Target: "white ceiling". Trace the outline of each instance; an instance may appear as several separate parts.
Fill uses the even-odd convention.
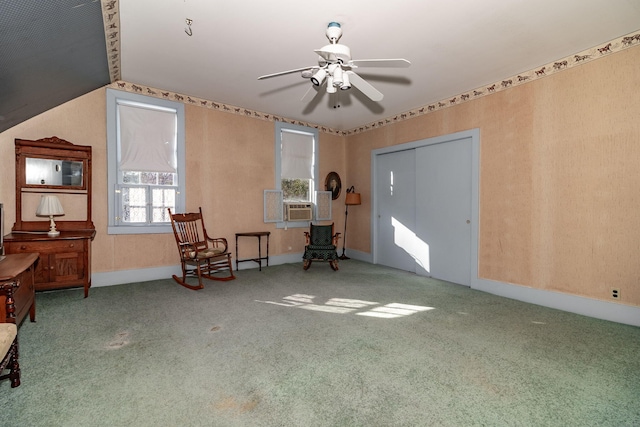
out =
[[[640,26],[640,0],[363,0],[308,2],[298,0],[240,1],[180,0],[120,0],[121,78],[125,81],[345,131],[469,91],[536,68],[638,30]],[[259,81],[258,76],[318,64],[314,50],[328,44],[324,29],[331,20],[342,24],[343,34],[340,43],[351,47],[352,59],[405,58],[413,64],[408,68],[361,68],[356,71],[385,95],[379,103],[370,101],[356,89],[340,91],[338,100],[323,92],[306,104],[300,101],[311,84],[297,73]],[[187,19],[191,19],[192,36],[186,35]]]

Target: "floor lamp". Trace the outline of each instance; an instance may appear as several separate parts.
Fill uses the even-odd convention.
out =
[[[361,197],[360,193],[355,192],[354,186],[352,186],[346,191],[345,206],[346,204],[345,213],[345,218],[343,239],[343,243],[342,254],[339,258],[341,260],[351,259],[345,255],[346,236],[346,232],[348,213],[348,207],[351,205],[361,205]]]

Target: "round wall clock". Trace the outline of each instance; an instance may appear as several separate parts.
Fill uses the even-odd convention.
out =
[[[336,200],[340,196],[341,190],[341,181],[339,175],[335,172],[330,172],[327,176],[325,182],[325,191],[332,191],[332,200]]]

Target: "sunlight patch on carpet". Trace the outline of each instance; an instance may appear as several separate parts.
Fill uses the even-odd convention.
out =
[[[381,303],[354,299],[340,298],[331,298],[322,304],[315,303],[316,296],[304,294],[294,294],[282,298],[281,302],[271,301],[264,301],[256,300],[256,302],[281,306],[299,308],[312,311],[316,311],[339,314],[346,314],[351,313],[363,316],[382,318],[390,318],[405,317],[420,312],[433,310],[434,307],[421,306],[398,303],[390,303],[382,306]]]
[[[358,315],[385,318],[391,318],[407,316],[417,313],[417,312],[433,310],[434,307],[419,306],[396,303],[391,303],[384,306],[374,308],[366,312],[356,313]]]

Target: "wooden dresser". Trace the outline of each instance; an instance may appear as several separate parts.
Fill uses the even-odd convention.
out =
[[[31,234],[15,232],[5,236],[5,251],[9,254],[40,253],[40,259],[35,269],[35,290],[39,291],[73,287],[83,287],[86,298],[90,284],[90,255],[91,241],[95,235],[95,230],[80,230],[78,231],[61,231],[59,237],[49,237],[45,234]]]
[[[39,253],[40,257],[35,269],[35,291],[41,291],[83,286],[86,299],[91,285],[91,243],[96,233],[91,217],[91,200],[92,196],[91,163],[92,150],[90,146],[76,145],[56,137],[51,137],[34,141],[15,139],[16,165],[16,220],[11,233],[4,237],[5,253],[10,254]],[[50,222],[47,218],[36,217],[38,202],[43,195],[56,195],[64,209],[64,215],[55,217],[55,222],[59,235],[51,237],[48,233]]]
[[[36,314],[34,280],[34,264],[38,259],[38,253],[23,254],[7,255],[0,262],[0,322],[14,322],[19,325],[27,314],[30,313],[30,320],[34,323]],[[13,298],[13,304],[7,304],[6,298]]]

